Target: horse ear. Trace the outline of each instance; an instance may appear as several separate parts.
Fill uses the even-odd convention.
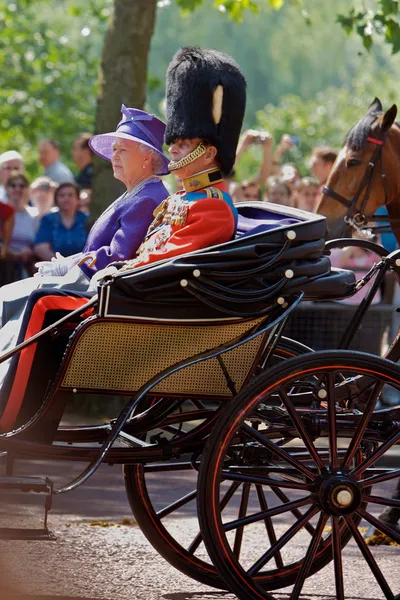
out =
[[[397,112],[397,106],[394,104],[384,115],[382,122],[382,126],[381,126],[383,131],[387,131],[393,124],[396,118]]]
[[[383,109],[380,101],[376,96],[374,100],[372,103],[371,103],[368,109],[368,113],[373,113],[382,112]]]

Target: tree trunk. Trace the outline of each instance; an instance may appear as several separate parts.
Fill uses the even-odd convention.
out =
[[[121,117],[120,109],[122,103],[128,107],[143,108],[146,97],[146,87],[148,56],[155,23],[157,0],[115,0],[113,17],[106,34],[102,52],[99,93],[96,117],[96,133],[114,131]],[[113,201],[120,195],[125,188],[121,183],[114,179],[110,162],[95,156],[95,167],[91,208],[92,216],[96,217]]]

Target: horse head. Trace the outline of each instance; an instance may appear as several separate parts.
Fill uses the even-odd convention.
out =
[[[372,221],[375,211],[378,207],[386,205],[389,217],[398,222],[397,227],[392,223],[396,238],[400,243],[400,173],[397,165],[400,155],[400,127],[395,121],[398,109],[395,104],[383,114],[381,102],[376,97],[363,118],[351,129],[345,139],[341,150],[333,166],[317,209],[317,213],[325,215],[327,219],[328,235],[330,239],[351,236],[354,230]]]

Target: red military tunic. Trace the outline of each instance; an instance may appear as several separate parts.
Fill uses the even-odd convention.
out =
[[[127,270],[211,246],[223,243],[232,239],[236,231],[237,217],[237,212],[228,193],[224,182],[220,182],[199,190],[190,192],[184,191],[177,192],[162,202],[154,212],[155,219],[149,228],[144,241],[138,250],[136,259],[127,261],[121,270]]]

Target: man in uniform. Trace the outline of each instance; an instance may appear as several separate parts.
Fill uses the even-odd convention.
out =
[[[135,259],[127,261],[122,267],[124,271],[157,261],[228,241],[235,236],[237,221],[237,212],[223,180],[232,170],[245,109],[246,85],[244,77],[234,60],[218,51],[187,47],[178,51],[168,67],[166,89],[166,108],[167,124],[165,136],[171,156],[169,168],[180,180],[183,189],[165,200],[154,212],[155,218],[148,231]]]

